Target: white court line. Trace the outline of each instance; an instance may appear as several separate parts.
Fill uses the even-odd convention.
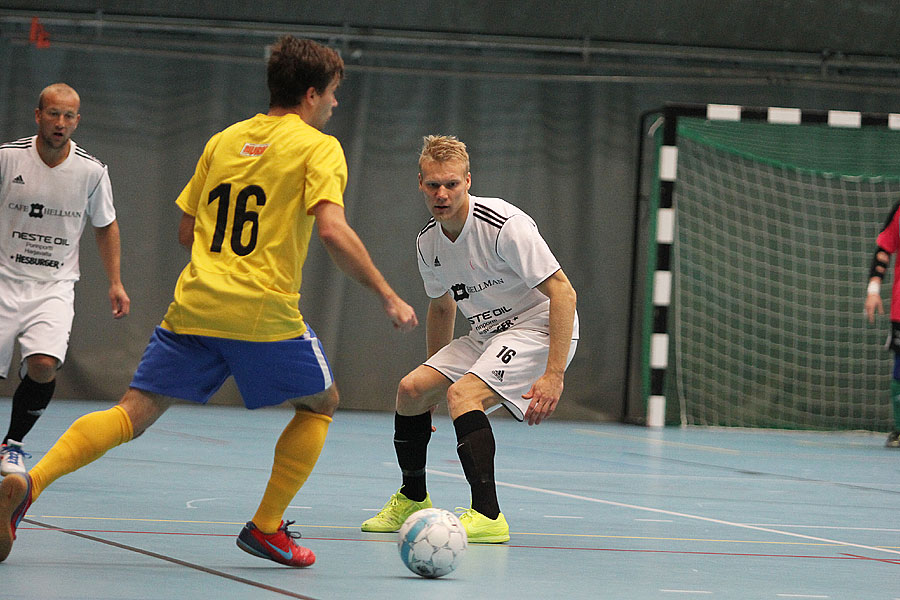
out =
[[[796,594],[791,594],[779,593],[775,596],[785,598],[804,598],[825,599],[830,598],[830,596],[824,595]]]
[[[712,591],[698,590],[687,590],[665,589],[661,589],[658,591],[665,593],[673,593],[696,594],[712,594]]]
[[[555,519],[582,519],[585,517],[578,516],[574,516],[552,515],[544,515],[544,518]]]
[[[839,530],[862,531],[888,532],[893,533],[900,532],[900,529],[885,528],[863,527],[832,526],[820,525],[802,525],[782,523],[771,524],[765,523],[759,524],[752,524],[756,526],[767,527],[779,527],[805,529],[826,529]]]
[[[607,505],[697,520],[717,524],[775,534],[855,548],[900,555],[900,551],[887,548],[883,548],[812,536],[786,531],[717,519],[684,513],[606,500],[529,486],[496,481],[496,485],[517,489]],[[466,479],[463,475],[445,472],[427,468],[427,472],[457,479]]]
[[[186,509],[194,509],[199,508],[194,503],[202,502],[206,502],[219,500],[223,500],[226,498],[202,498],[198,499],[191,500],[186,502]]]

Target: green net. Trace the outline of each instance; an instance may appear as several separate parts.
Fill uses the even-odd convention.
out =
[[[869,326],[862,311],[874,241],[891,209],[900,199],[900,133],[884,129],[845,129],[815,125],[792,126],[750,122],[715,122],[682,118],[678,128],[678,176],[675,188],[676,232],[672,270],[674,283],[670,328],[673,339],[673,376],[668,378],[667,397],[678,397],[683,424],[790,428],[891,430],[889,391],[893,355],[883,348],[890,326],[886,316]],[[884,286],[885,306],[889,311],[889,286]]]

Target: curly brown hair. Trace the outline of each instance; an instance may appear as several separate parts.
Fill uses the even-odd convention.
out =
[[[288,108],[300,104],[308,89],[312,87],[319,93],[323,93],[335,78],[342,79],[344,72],[344,62],[336,50],[307,39],[299,39],[289,35],[280,37],[272,46],[267,66],[267,82],[270,93],[270,107],[274,106]]]

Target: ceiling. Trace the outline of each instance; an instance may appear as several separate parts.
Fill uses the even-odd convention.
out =
[[[529,0],[462,1],[410,0],[402,4],[375,0],[300,2],[284,0],[163,2],[142,0],[4,0],[0,12],[0,34],[16,43],[27,44],[31,17],[38,16],[59,44],[102,51],[161,53],[228,60],[259,60],[259,48],[279,33],[293,33],[323,39],[341,48],[350,69],[440,73],[449,76],[519,77],[618,82],[714,81],[747,84],[785,81],[811,86],[892,92],[900,89],[900,13],[889,0],[755,0],[680,0],[608,1],[572,0],[554,3]]]

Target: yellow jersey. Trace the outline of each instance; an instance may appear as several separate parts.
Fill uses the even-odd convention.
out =
[[[313,207],[324,200],[343,206],[343,194],[347,180],[347,164],[339,141],[305,123],[298,115],[272,116],[259,114],[215,134],[207,143],[194,174],[175,202],[182,210],[195,219],[191,259],[179,277],[172,302],[160,326],[175,333],[201,335],[248,341],[274,341],[293,338],[305,333],[306,327],[298,306],[304,264],[314,223]]]

